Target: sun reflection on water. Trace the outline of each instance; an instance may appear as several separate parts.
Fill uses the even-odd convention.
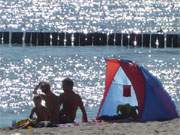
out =
[[[8,1],[0,0],[0,13],[1,17],[0,24],[0,30],[5,31],[9,30],[14,31],[62,31],[73,32],[77,31],[82,32],[118,32],[125,31],[123,32],[140,31],[146,32],[153,31],[157,31],[161,29],[166,32],[169,31],[174,31],[179,32],[180,30],[179,24],[180,20],[180,13],[179,15],[180,4],[179,0],[139,0],[79,0],[26,0],[22,1],[16,0],[10,0]]]

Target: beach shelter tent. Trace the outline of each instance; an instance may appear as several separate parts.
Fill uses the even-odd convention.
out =
[[[159,80],[143,67],[138,65],[135,63],[131,61],[125,60],[111,59],[107,59],[106,62],[106,70],[105,89],[102,101],[97,115],[97,119],[102,118],[100,117],[105,116],[112,117],[118,114],[116,113],[117,109],[117,106],[123,104],[129,103],[132,106],[137,106],[138,108],[138,120],[141,121],[165,120],[167,120],[172,119],[178,117],[175,106],[171,98],[165,90]]]

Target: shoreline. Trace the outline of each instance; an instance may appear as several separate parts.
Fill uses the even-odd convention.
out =
[[[78,125],[74,125],[70,124],[64,125],[61,127],[50,127],[42,128],[22,129],[17,129],[11,130],[7,128],[1,129],[0,130],[0,135],[24,135],[35,134],[42,135],[46,134],[57,135],[61,134],[66,135],[77,135],[92,134],[97,135],[101,134],[110,135],[156,135],[179,135],[180,129],[180,120],[179,118],[171,120],[161,122],[157,121],[142,123],[138,122],[122,123],[109,123],[105,122],[97,123],[93,122],[85,123],[81,123]]]

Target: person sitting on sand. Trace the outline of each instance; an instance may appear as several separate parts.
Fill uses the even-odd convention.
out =
[[[52,92],[50,88],[50,84],[46,82],[40,82],[35,88],[33,93],[36,94],[37,94],[37,89],[41,89],[44,94],[38,94],[43,98],[41,99],[45,100],[45,104],[50,115],[50,122],[54,124],[57,124],[59,121],[59,116],[60,106],[58,102],[58,98],[59,100],[58,96],[57,96]]]
[[[43,121],[49,121],[50,119],[49,113],[46,107],[42,106],[42,100],[40,96],[35,96],[33,99],[35,106],[31,111],[29,118],[30,116],[30,120],[31,118],[32,120],[35,113],[37,117],[36,122],[37,123]]]
[[[73,123],[75,119],[76,115],[76,110],[77,112],[78,107],[80,107],[82,114],[82,122],[86,122],[88,121],[87,116],[82,100],[80,96],[73,91],[73,86],[74,84],[72,80],[68,78],[67,78],[62,81],[62,86],[64,93],[62,93],[59,97],[59,102],[61,106],[62,104],[62,108],[60,112],[60,123],[64,124],[65,123]]]

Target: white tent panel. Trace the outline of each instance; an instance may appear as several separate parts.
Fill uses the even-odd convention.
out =
[[[109,116],[118,115],[116,114],[117,108],[117,106],[121,104],[125,104],[128,103],[133,106],[137,106],[137,101],[135,92],[129,79],[126,75],[122,68],[120,67],[117,72],[113,80],[108,93],[105,99],[105,101],[100,112],[100,116]],[[124,97],[123,94],[123,85],[130,85],[131,87],[131,96],[129,97]]]

